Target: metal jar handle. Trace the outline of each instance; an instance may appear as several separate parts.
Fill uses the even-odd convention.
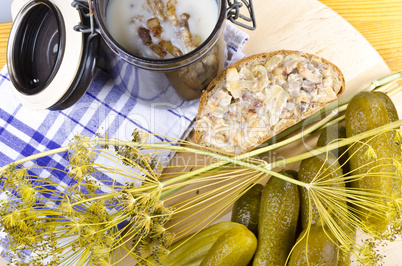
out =
[[[255,30],[256,28],[256,20],[253,7],[252,0],[247,1],[245,0],[227,0],[228,7],[227,10],[227,19],[229,20],[233,23],[249,30]],[[247,9],[247,15],[244,15],[244,14],[240,12],[244,4],[245,9]],[[238,19],[240,19],[245,22],[238,21]]]

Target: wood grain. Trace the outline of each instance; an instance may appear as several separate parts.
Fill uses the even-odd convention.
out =
[[[0,68],[2,68],[6,63],[6,57],[7,43],[10,30],[11,29],[12,23],[0,23]]]
[[[392,71],[397,71],[402,70],[402,1],[398,0],[322,0],[320,1],[338,13],[356,28],[370,43],[379,53],[387,63]]]

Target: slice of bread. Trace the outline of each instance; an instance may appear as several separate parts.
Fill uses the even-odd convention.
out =
[[[201,97],[195,130],[195,142],[222,152],[237,155],[247,152],[289,127],[299,122],[322,108],[329,103],[336,100],[340,94],[344,91],[345,85],[344,77],[339,68],[330,62],[318,56],[298,51],[282,50],[250,56],[228,67],[213,80]]]

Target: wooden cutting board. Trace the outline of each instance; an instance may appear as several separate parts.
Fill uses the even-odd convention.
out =
[[[373,81],[391,73],[387,65],[378,53],[360,33],[338,14],[323,4],[315,0],[253,0],[257,22],[257,28],[254,32],[247,31],[250,37],[243,50],[246,55],[250,55],[282,49],[299,50],[318,55],[327,59],[337,65],[343,73],[346,81],[346,89],[342,97],[348,96],[365,88]],[[387,256],[384,260],[385,265],[399,265],[400,260],[402,264],[402,254],[398,251],[402,244],[392,243],[383,249],[383,254]],[[290,148],[284,149],[277,156],[285,156],[297,154],[314,147],[316,139],[314,136],[304,141],[296,143]],[[187,162],[191,165],[201,162],[200,158],[187,154],[179,154],[171,162]],[[402,114],[402,98],[400,93],[393,98],[400,114]],[[227,214],[218,221],[230,221],[230,209]],[[192,141],[192,133],[188,139]],[[291,168],[297,168],[296,164]]]

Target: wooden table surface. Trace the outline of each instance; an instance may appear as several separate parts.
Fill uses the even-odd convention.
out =
[[[392,72],[402,70],[402,0],[320,0],[325,4],[337,12],[358,30],[380,54],[389,67]],[[0,23],[0,69],[6,64],[6,50],[8,36],[12,23]],[[264,17],[259,17],[257,23],[261,25],[264,23]],[[4,261],[0,257],[0,265],[6,265]],[[253,33],[251,31],[250,39]]]

